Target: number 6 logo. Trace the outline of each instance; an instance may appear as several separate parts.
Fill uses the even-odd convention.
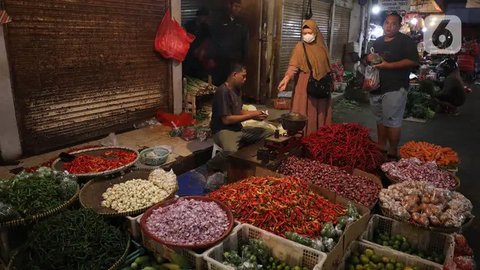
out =
[[[462,43],[461,23],[460,19],[456,16],[450,15],[431,15],[426,18],[425,23],[426,30],[424,36],[425,49],[428,53],[433,54],[455,54],[460,51]]]

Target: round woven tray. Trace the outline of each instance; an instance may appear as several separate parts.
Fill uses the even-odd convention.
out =
[[[86,154],[94,156],[99,156],[107,151],[116,150],[123,150],[132,152],[136,154],[136,159],[129,163],[123,166],[110,170],[102,172],[93,173],[79,174],[72,174],[81,178],[92,178],[100,176],[104,176],[120,172],[134,165],[138,161],[139,157],[139,153],[135,150],[127,147],[122,147],[116,146],[114,147],[102,147],[90,148],[82,150],[71,152],[70,154],[74,155],[79,154]],[[58,158],[52,163],[52,168],[59,171],[65,171],[64,164],[66,163]]]
[[[173,248],[179,248],[195,250],[204,249],[210,248],[221,241],[230,234],[234,226],[234,220],[233,215],[231,211],[226,205],[219,201],[215,199],[207,197],[201,196],[188,196],[184,197],[171,199],[162,203],[156,205],[147,210],[142,217],[140,221],[140,226],[144,236],[157,242],[163,245]],[[167,241],[166,241],[155,236],[146,228],[146,223],[151,214],[152,214],[153,210],[170,205],[176,202],[181,199],[191,199],[210,202],[215,202],[226,212],[229,223],[228,229],[220,236],[216,239],[210,242],[201,244],[193,245],[181,245]]]
[[[77,184],[77,189],[75,195],[70,198],[69,200],[58,206],[52,209],[42,213],[23,218],[8,221],[0,222],[0,228],[5,227],[11,227],[22,226],[26,225],[43,220],[44,219],[55,215],[59,213],[67,208],[74,203],[79,195],[80,191],[79,187]]]
[[[120,268],[124,262],[127,257],[128,256],[131,243],[131,238],[129,234],[127,234],[127,245],[123,254],[122,255],[108,270],[115,270],[120,269]],[[10,259],[9,261],[6,269],[11,270],[16,270],[16,264],[15,260],[18,254],[18,252],[16,252]],[[20,268],[23,269],[25,268]]]
[[[102,194],[110,187],[116,184],[123,183],[129,180],[136,179],[143,179],[147,180],[151,171],[149,170],[135,170],[125,174],[125,175],[110,179],[106,179],[98,180],[95,179],[90,181],[84,185],[80,192],[79,198],[81,205],[85,208],[90,208],[99,214],[105,216],[114,217],[131,216],[135,216],[140,214],[144,212],[153,205],[147,207],[132,211],[124,212],[118,212],[110,208],[105,207],[100,204],[103,200]],[[169,199],[174,196],[178,189],[178,184],[177,189],[172,192],[164,201]]]
[[[399,179],[395,177],[390,175],[389,173],[385,172],[384,173],[386,177],[392,184],[395,184],[400,183],[405,181],[403,181],[397,180]],[[455,175],[450,172],[448,172],[454,179],[456,183],[456,184],[453,188],[449,188],[449,190],[458,190],[460,186],[461,183],[459,178]]]
[[[449,234],[452,233],[460,232],[464,229],[468,227],[472,224],[475,217],[473,216],[465,220],[464,224],[460,227],[439,227],[427,226],[429,227],[422,226],[409,220],[403,220],[398,218],[397,216],[393,215],[390,210],[386,208],[380,203],[380,206],[382,214],[387,217],[400,221],[405,222],[407,222],[421,228],[426,228],[430,230]]]

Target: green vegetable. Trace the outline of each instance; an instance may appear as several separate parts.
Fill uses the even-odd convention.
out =
[[[310,238],[304,237],[298,234],[291,232],[286,232],[285,235],[286,238],[293,241],[309,247],[312,246],[312,241]]]
[[[59,206],[74,195],[78,187],[75,178],[64,173],[55,171],[41,166],[35,173],[27,173],[23,172],[8,180],[0,180],[0,202],[12,207],[13,209],[6,207],[2,208],[0,205],[0,212],[5,212],[5,214],[0,214],[1,221],[6,221],[18,216],[15,211],[23,217],[27,217],[45,212]]]
[[[333,223],[329,222],[325,224],[324,225],[321,231],[321,235],[322,237],[333,238],[335,235],[335,229]]]
[[[231,264],[235,266],[240,265],[242,261],[242,259],[238,254],[236,251],[229,251],[231,252],[226,252],[223,254],[226,262]]]
[[[121,257],[125,250],[127,241],[126,235],[118,228],[106,223],[103,218],[90,209],[82,209],[78,210],[67,210],[57,215],[35,225],[29,234],[26,246],[18,255],[27,266],[28,264],[28,269],[36,270],[45,269],[67,269],[71,270],[82,269],[108,269]],[[130,266],[135,269],[135,263]]]
[[[351,203],[349,201],[347,208],[347,213],[348,217],[356,219],[360,218],[360,215],[358,211],[355,206]]]

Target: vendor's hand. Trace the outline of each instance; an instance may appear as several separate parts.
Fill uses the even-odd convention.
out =
[[[378,69],[386,69],[390,68],[390,63],[385,61],[380,62],[382,63],[372,66]]]
[[[267,115],[262,111],[254,111],[252,112],[253,114],[253,119],[258,121],[262,121],[266,119],[269,116]]]
[[[287,84],[288,86],[289,79],[288,77],[284,77],[280,83],[279,84],[278,89],[280,92],[285,91]]]

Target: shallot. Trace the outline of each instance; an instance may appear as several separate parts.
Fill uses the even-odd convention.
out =
[[[148,231],[158,238],[174,244],[185,245],[198,245],[207,243],[217,239],[228,230],[230,224],[226,212],[215,202],[200,201],[200,200],[180,198],[174,203],[167,206],[154,209],[149,217],[147,218],[146,227]]]
[[[284,160],[279,168],[279,172],[283,174],[300,178],[312,184],[328,189],[349,199],[366,206],[369,207],[377,201],[381,186],[377,184],[367,177],[349,174],[345,171],[333,166],[328,165],[316,160],[302,159],[292,156]]]
[[[412,180],[413,181],[422,181],[429,182],[439,188],[452,189],[458,185],[454,176],[446,171],[439,169],[435,162],[423,162],[417,158],[408,158],[406,159],[402,159],[397,162],[390,162],[386,163],[381,166],[382,170],[390,177],[400,182]]]

